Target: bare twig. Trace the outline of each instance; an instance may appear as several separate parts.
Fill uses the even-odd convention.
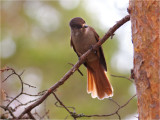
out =
[[[40,92],[39,91],[38,95],[44,95],[47,91],[48,90],[44,90]]]
[[[22,83],[30,87],[35,88],[37,88],[35,86],[28,84],[24,82]]]
[[[117,116],[118,116],[119,120],[121,120],[121,117],[118,112],[116,112]]]
[[[5,68],[1,70],[0,71],[2,72],[11,70],[9,71],[12,71],[12,73],[5,78],[2,82],[4,82],[10,77],[13,75],[15,75],[19,78],[21,85],[21,90],[19,94],[15,97],[13,98],[12,96],[12,100],[7,104],[6,108],[9,107],[9,106],[12,102],[16,100],[17,101],[19,102],[19,100],[17,99],[20,95],[25,94],[23,95],[34,96],[40,96],[43,94],[34,95],[22,92],[24,91],[24,85],[26,85],[30,87],[36,88],[36,87],[23,82],[22,78],[21,77],[24,72],[23,70],[22,73],[18,74],[13,68],[6,67],[8,68]]]
[[[58,99],[55,103],[55,106],[58,107],[64,108],[62,105],[58,105],[59,101],[58,103]],[[75,113],[75,107],[65,106],[68,108],[72,108],[74,111]]]
[[[87,115],[79,116],[80,117],[104,117],[111,116],[117,114],[119,118],[120,119],[121,119],[119,113],[118,115],[119,110],[126,106],[136,95],[135,95],[131,97],[126,103],[121,106],[115,101],[112,99],[110,100],[112,101],[118,105],[119,106],[117,110],[114,112],[110,114],[102,115]],[[78,117],[78,116],[77,116],[77,117]]]
[[[23,82],[21,78],[21,76],[23,72],[19,75],[19,74],[16,73],[14,69],[11,68],[13,74],[14,74],[19,78],[21,85],[21,92],[15,97],[11,100],[11,103],[10,101],[6,107],[9,107],[10,104],[22,94],[23,94],[23,88],[24,90]]]
[[[14,110],[18,110],[16,109],[19,108],[19,107],[27,105],[36,101],[41,98],[37,98],[37,99],[32,100],[25,103],[21,103],[14,108]]]
[[[83,74],[78,68],[77,70],[81,75],[82,77],[83,75]],[[75,65],[71,63],[67,63],[69,64],[73,66]]]
[[[49,110],[45,112],[45,114],[40,118],[43,119],[46,117],[47,117],[48,113],[49,115]]]
[[[36,110],[35,108],[34,116],[35,114],[38,118],[39,117],[40,120],[41,118],[41,117]]]
[[[41,96],[46,92],[44,91],[37,93],[39,94],[32,95],[34,94],[29,94],[24,92],[24,85],[26,85],[33,88],[37,88],[36,87],[31,85],[27,83],[24,83],[21,77],[24,72],[23,70],[23,72],[19,74],[12,68],[7,67],[5,68],[0,70],[1,73],[7,71],[11,71],[11,75],[10,73],[2,82],[5,82],[10,77],[13,75],[17,76],[20,81],[21,85],[21,90],[19,94],[15,97],[11,97],[7,95],[9,94],[5,93],[6,94],[6,98],[8,99],[4,100],[4,102],[8,101],[8,104],[5,106],[0,106],[0,107],[6,111],[8,111],[10,115],[14,118],[18,118],[12,113],[15,112],[20,106],[24,106],[36,101],[36,100],[40,99],[38,98],[34,100],[32,100],[28,102],[23,104],[19,99],[18,101],[18,97],[22,95],[23,94],[29,96],[35,96],[33,97],[37,96]],[[16,101],[21,104],[18,105],[14,108],[9,107],[10,105],[13,101]],[[31,112],[30,111],[27,113],[30,118],[33,119],[34,117],[35,116],[31,116]]]
[[[47,102],[45,100],[44,107],[44,111],[45,113],[42,117],[43,120],[46,116],[47,119],[49,119],[49,114],[50,110],[47,110],[47,104],[46,106]]]
[[[134,82],[133,79],[123,76],[114,75],[110,75],[113,77],[124,78],[130,81],[130,82]]]
[[[1,106],[0,104],[0,107],[6,111],[8,111],[13,118],[14,119],[16,119],[16,117],[13,113],[11,109],[5,106]]]
[[[45,112],[45,114],[43,116],[39,115],[37,111],[35,109],[34,116],[35,114],[38,118],[39,119],[45,119],[43,118],[47,117],[48,113],[49,115],[49,110]]]
[[[7,95],[6,97],[7,99],[3,101],[9,101],[9,102],[13,99],[15,98],[13,97],[11,97]],[[17,102],[21,104],[21,102],[17,99],[15,99]]]
[[[24,93],[25,92],[21,93],[28,96],[42,96],[44,94],[34,94]]]
[[[121,118],[118,112],[119,112],[119,110],[126,106],[136,95],[132,96],[125,104],[121,105],[120,106],[117,102],[110,98],[109,100],[110,100],[118,106],[117,110],[114,112],[109,114],[97,115],[99,114],[95,115],[96,114],[92,115],[86,115],[82,113],[81,114],[77,114],[74,110],[74,112],[72,112],[67,108],[69,107],[66,107],[62,101],[58,98],[54,92],[53,93],[53,94],[58,102],[60,103],[61,107],[62,107],[67,110],[65,111],[69,111],[68,112],[74,119],[84,117],[106,117],[114,115],[117,115],[119,119],[120,120]]]
[[[126,106],[136,95],[137,94],[134,95],[123,105],[118,108],[120,109]]]
[[[62,101],[58,98],[54,92],[53,93],[53,94],[56,99],[60,104],[62,107],[66,109],[66,112],[67,110],[70,114],[71,115],[74,113],[72,112],[68,109],[69,107],[67,107],[64,105]],[[71,108],[73,108],[75,112],[75,109],[74,107],[70,107]],[[57,106],[56,102],[55,105]],[[58,107],[59,107],[59,106],[58,105]]]
[[[13,71],[10,75],[5,78],[2,82],[5,82],[10,76],[14,75]]]
[[[28,111],[28,115],[30,119],[35,120],[36,120],[30,111],[29,113]]]

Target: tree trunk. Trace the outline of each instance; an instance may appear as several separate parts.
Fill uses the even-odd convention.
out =
[[[130,15],[131,19],[132,33],[132,37],[134,48],[134,70],[133,70],[136,87],[138,100],[138,109],[139,119],[142,120],[160,119],[160,99],[159,95],[160,91],[160,40],[159,35],[160,31],[160,20],[159,22],[160,16],[159,17],[160,11],[160,2],[156,0],[130,0],[129,7]]]

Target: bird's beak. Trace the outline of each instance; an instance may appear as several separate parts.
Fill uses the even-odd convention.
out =
[[[84,25],[83,23],[83,27],[86,28],[89,26],[85,24]]]

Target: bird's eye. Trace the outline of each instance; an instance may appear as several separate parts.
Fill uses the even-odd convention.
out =
[[[85,24],[84,27],[85,28],[87,28],[89,26]]]

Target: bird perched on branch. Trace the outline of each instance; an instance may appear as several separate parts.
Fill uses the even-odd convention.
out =
[[[109,81],[106,74],[107,69],[105,60],[103,52],[102,47],[99,47],[97,50],[88,55],[84,63],[85,67],[87,68],[88,82],[87,88],[87,92],[90,93],[93,98],[97,98],[96,97],[101,100],[105,98],[112,97],[113,95],[113,90],[112,86]],[[78,56],[79,57],[92,47],[92,45],[96,44],[100,38],[99,37],[95,30],[91,27],[87,25],[83,19],[79,17],[78,17],[71,19],[71,20],[69,24],[71,29],[71,45]]]

